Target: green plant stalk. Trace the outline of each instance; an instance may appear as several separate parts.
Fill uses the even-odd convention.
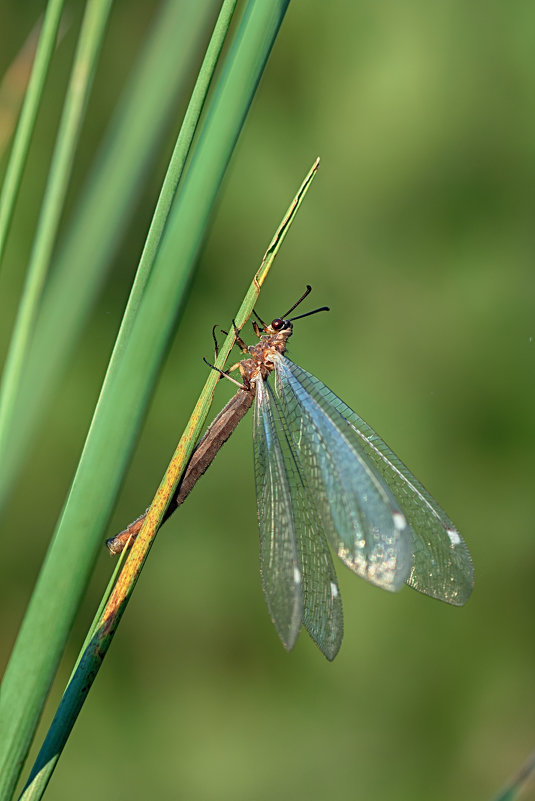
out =
[[[79,713],[101,666],[149,553],[166,510],[174,494],[205,421],[220,374],[214,370],[209,372],[207,380],[167,470],[149,508],[144,524],[129,553],[115,586],[103,611],[94,628],[95,632],[83,653],[67,687],[33,768],[21,800],[28,801],[40,798],[48,782]],[[293,220],[319,166],[319,158],[311,168],[276,232],[235,318],[237,327],[241,329],[251,315],[263,284]],[[227,337],[219,353],[216,366],[223,369],[236,337],[232,331]]]
[[[82,197],[73,215],[73,219],[55,258],[55,269],[46,285],[17,399],[17,423],[7,432],[6,459],[0,472],[0,510],[5,503],[25,457],[30,449],[38,426],[47,417],[50,400],[55,395],[60,378],[93,306],[125,227],[137,202],[142,182],[179,96],[183,96],[211,15],[210,4],[183,4],[168,0],[158,15],[117,109]],[[224,39],[224,28],[209,47],[203,67],[206,81]],[[229,4],[226,0],[216,27],[227,20]],[[62,322],[62,335],[58,341],[57,328],[59,317]],[[143,124],[139,125],[140,107],[144,109]],[[197,96],[208,87],[200,85]],[[181,131],[181,141],[184,148],[185,138]]]
[[[195,260],[217,192],[289,0],[255,0],[250,3],[236,34],[232,48],[187,174],[169,216],[160,248],[129,339],[114,375],[106,379],[74,481],[39,578],[5,675],[0,698],[0,798],[9,798],[24,760],[64,643],[89,576],[99,543],[140,425],[163,354],[181,308],[181,301],[190,280]]]
[[[133,310],[137,308],[150,273],[178,185],[182,177],[186,163],[222,48],[225,41],[236,5],[237,0],[225,0],[223,4],[195,84],[160,193],[156,208],[142,253],[136,277],[136,293],[132,292],[128,302]],[[123,332],[124,320],[118,338],[127,337],[129,333],[129,326]]]
[[[514,801],[533,779],[535,775],[535,752],[533,752],[524,763],[505,788],[495,797],[494,801]]]
[[[20,186],[21,178],[24,168],[46,77],[53,52],[62,11],[65,0],[48,0],[31,74],[17,126],[0,196],[0,265],[2,261],[14,207]]]
[[[0,463],[5,463],[8,433],[13,425],[16,405],[23,368],[25,362],[43,288],[50,262],[82,123],[112,0],[89,0],[85,14],[53,157],[23,292],[5,365],[0,390]]]

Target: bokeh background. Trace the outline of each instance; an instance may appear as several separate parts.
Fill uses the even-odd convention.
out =
[[[287,205],[317,154],[322,160],[320,172],[264,288],[258,310],[267,319],[282,314],[310,282],[314,288],[310,306],[328,304],[333,311],[296,325],[290,356],[323,380],[379,432],[454,518],[472,551],[476,574],[474,594],[464,609],[451,608],[406,589],[394,597],[361,582],[340,565],[346,632],[340,655],[329,665],[304,633],[290,656],[283,650],[267,614],[259,574],[250,418],[244,421],[180,512],[163,529],[106,661],[49,788],[54,799],[101,797],[142,799],[152,792],[169,799],[412,799],[492,798],[535,746],[534,527],[535,342],[534,211],[535,161],[535,7],[529,3],[422,2],[310,0],[291,4],[229,171],[194,283],[108,533],[119,530],[147,506],[204,381],[213,323],[228,325]],[[78,459],[175,135],[173,131],[139,199],[139,208],[53,407],[3,522],[1,662],[6,662]],[[158,2],[121,1],[114,7],[71,190],[75,197]],[[41,117],[0,289],[15,304],[29,245],[27,231],[38,209],[64,76],[75,42],[81,3],[72,3],[49,93],[48,113]],[[104,547],[39,730],[45,732],[113,566]],[[1,10],[0,57],[3,72],[20,50],[40,11],[40,3],[6,3]],[[223,404],[233,388],[219,386],[214,409]],[[0,323],[3,350],[11,322],[8,313]],[[3,131],[9,130],[10,113],[4,94]]]

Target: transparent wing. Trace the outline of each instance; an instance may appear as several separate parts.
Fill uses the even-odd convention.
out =
[[[289,404],[300,403],[304,394],[312,399],[306,402],[312,417],[327,418],[338,428],[347,444],[358,456],[358,460],[372,466],[401,509],[409,525],[413,543],[412,565],[406,582],[418,591],[455,605],[463,605],[470,595],[473,585],[473,568],[468,548],[452,522],[428,492],[371,427],[316,378],[282,356],[276,365],[280,384]],[[294,436],[300,437],[298,425],[293,423]]]
[[[269,386],[258,379],[256,390],[254,433],[255,467],[261,550],[261,572],[267,603],[276,628],[285,646],[289,649],[293,647],[302,621],[311,636],[328,659],[334,659],[341,644],[343,633],[342,603],[333,564],[327,544],[315,521],[313,508],[307,495],[291,443],[286,434]]]
[[[284,459],[285,476],[290,494],[297,545],[301,563],[303,594],[303,622],[310,636],[329,660],[334,659],[341,645],[343,637],[343,616],[342,601],[333,562],[328,544],[321,528],[313,494],[309,491],[300,461],[299,453],[286,429],[284,417],[271,387],[266,384],[273,410],[280,444]]]
[[[269,400],[263,381],[259,378],[256,383],[256,392],[253,431],[257,507],[260,533],[260,558],[262,583],[269,611],[278,634],[287,650],[291,650],[295,644],[302,622],[302,574],[297,546],[291,496],[284,466],[284,462]]]
[[[405,518],[392,494],[363,455],[361,446],[356,446],[355,437],[346,435],[351,428],[325,395],[330,391],[318,381],[283,356],[275,359],[276,384],[275,389],[291,437],[298,452],[309,488],[314,497],[323,528],[335,551],[345,564],[361,577],[387,590],[399,590],[410,573],[412,554],[412,538]]]

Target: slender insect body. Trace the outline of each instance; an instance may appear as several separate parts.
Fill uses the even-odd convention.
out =
[[[473,585],[473,570],[469,551],[454,525],[419,481],[371,428],[319,380],[284,356],[287,342],[293,331],[292,320],[280,318],[253,328],[260,341],[247,347],[236,329],[236,343],[247,356],[230,369],[239,369],[243,384],[208,429],[193,454],[177,492],[175,503],[180,504],[254,401],[253,434],[262,584],[272,620],[285,647],[291,650],[303,625],[327,658],[332,660],[339,650],[343,635],[342,601],[330,549],[355,573],[383,590],[398,591],[405,582],[418,591],[456,606],[466,603]],[[127,537],[137,533],[143,517],[107,544],[113,553],[121,550]],[[292,311],[309,292],[311,287],[288,313]]]

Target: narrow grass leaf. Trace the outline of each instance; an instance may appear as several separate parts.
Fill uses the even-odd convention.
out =
[[[166,509],[176,489],[208,413],[219,376],[216,371],[210,371],[203,389],[188,424],[153,500],[142,528],[128,556],[118,579],[96,624],[91,627],[92,634],[90,642],[86,643],[33,768],[21,800],[28,801],[40,798],[48,782],[79,713],[104,659],[147,557]],[[240,330],[251,314],[271,266],[318,168],[320,160],[316,160],[295,197],[268,247],[267,251],[235,318],[237,326]],[[234,343],[234,332],[227,336],[216,361],[218,368],[223,368]]]
[[[4,469],[0,475],[0,509],[4,505],[33,440],[37,427],[47,416],[48,406],[104,281],[114,253],[137,204],[144,177],[161,144],[162,137],[176,111],[177,101],[183,97],[212,9],[210,5],[185,5],[172,0],[166,3],[153,26],[99,153],[85,190],[74,212],[72,221],[55,259],[55,268],[44,294],[22,379],[17,404],[17,416],[13,426],[7,431]],[[60,337],[58,337],[58,319],[62,320]]]
[[[177,319],[217,192],[288,3],[257,0],[250,3],[238,31],[223,74],[187,175],[173,206],[127,345],[117,360],[115,374],[107,377],[72,486],[5,675],[0,702],[0,717],[6,735],[0,747],[0,790],[12,787],[22,765],[73,618],[88,579],[101,536],[138,431],[164,351]]]
[[[506,787],[494,799],[494,801],[514,801],[519,798],[521,793],[525,789],[533,782],[535,774],[535,751],[528,758]]]
[[[4,368],[0,390],[0,463],[6,464],[8,449],[8,433],[13,428],[16,405],[24,363],[26,359],[44,284],[48,270],[72,167],[77,144],[109,12],[112,0],[89,0],[84,18],[52,161],[26,278],[13,333]]]
[[[42,93],[54,47],[64,2],[64,0],[49,0],[45,12],[33,66],[16,130],[0,196],[0,267],[1,265],[15,203],[18,193],[41,99]]]

